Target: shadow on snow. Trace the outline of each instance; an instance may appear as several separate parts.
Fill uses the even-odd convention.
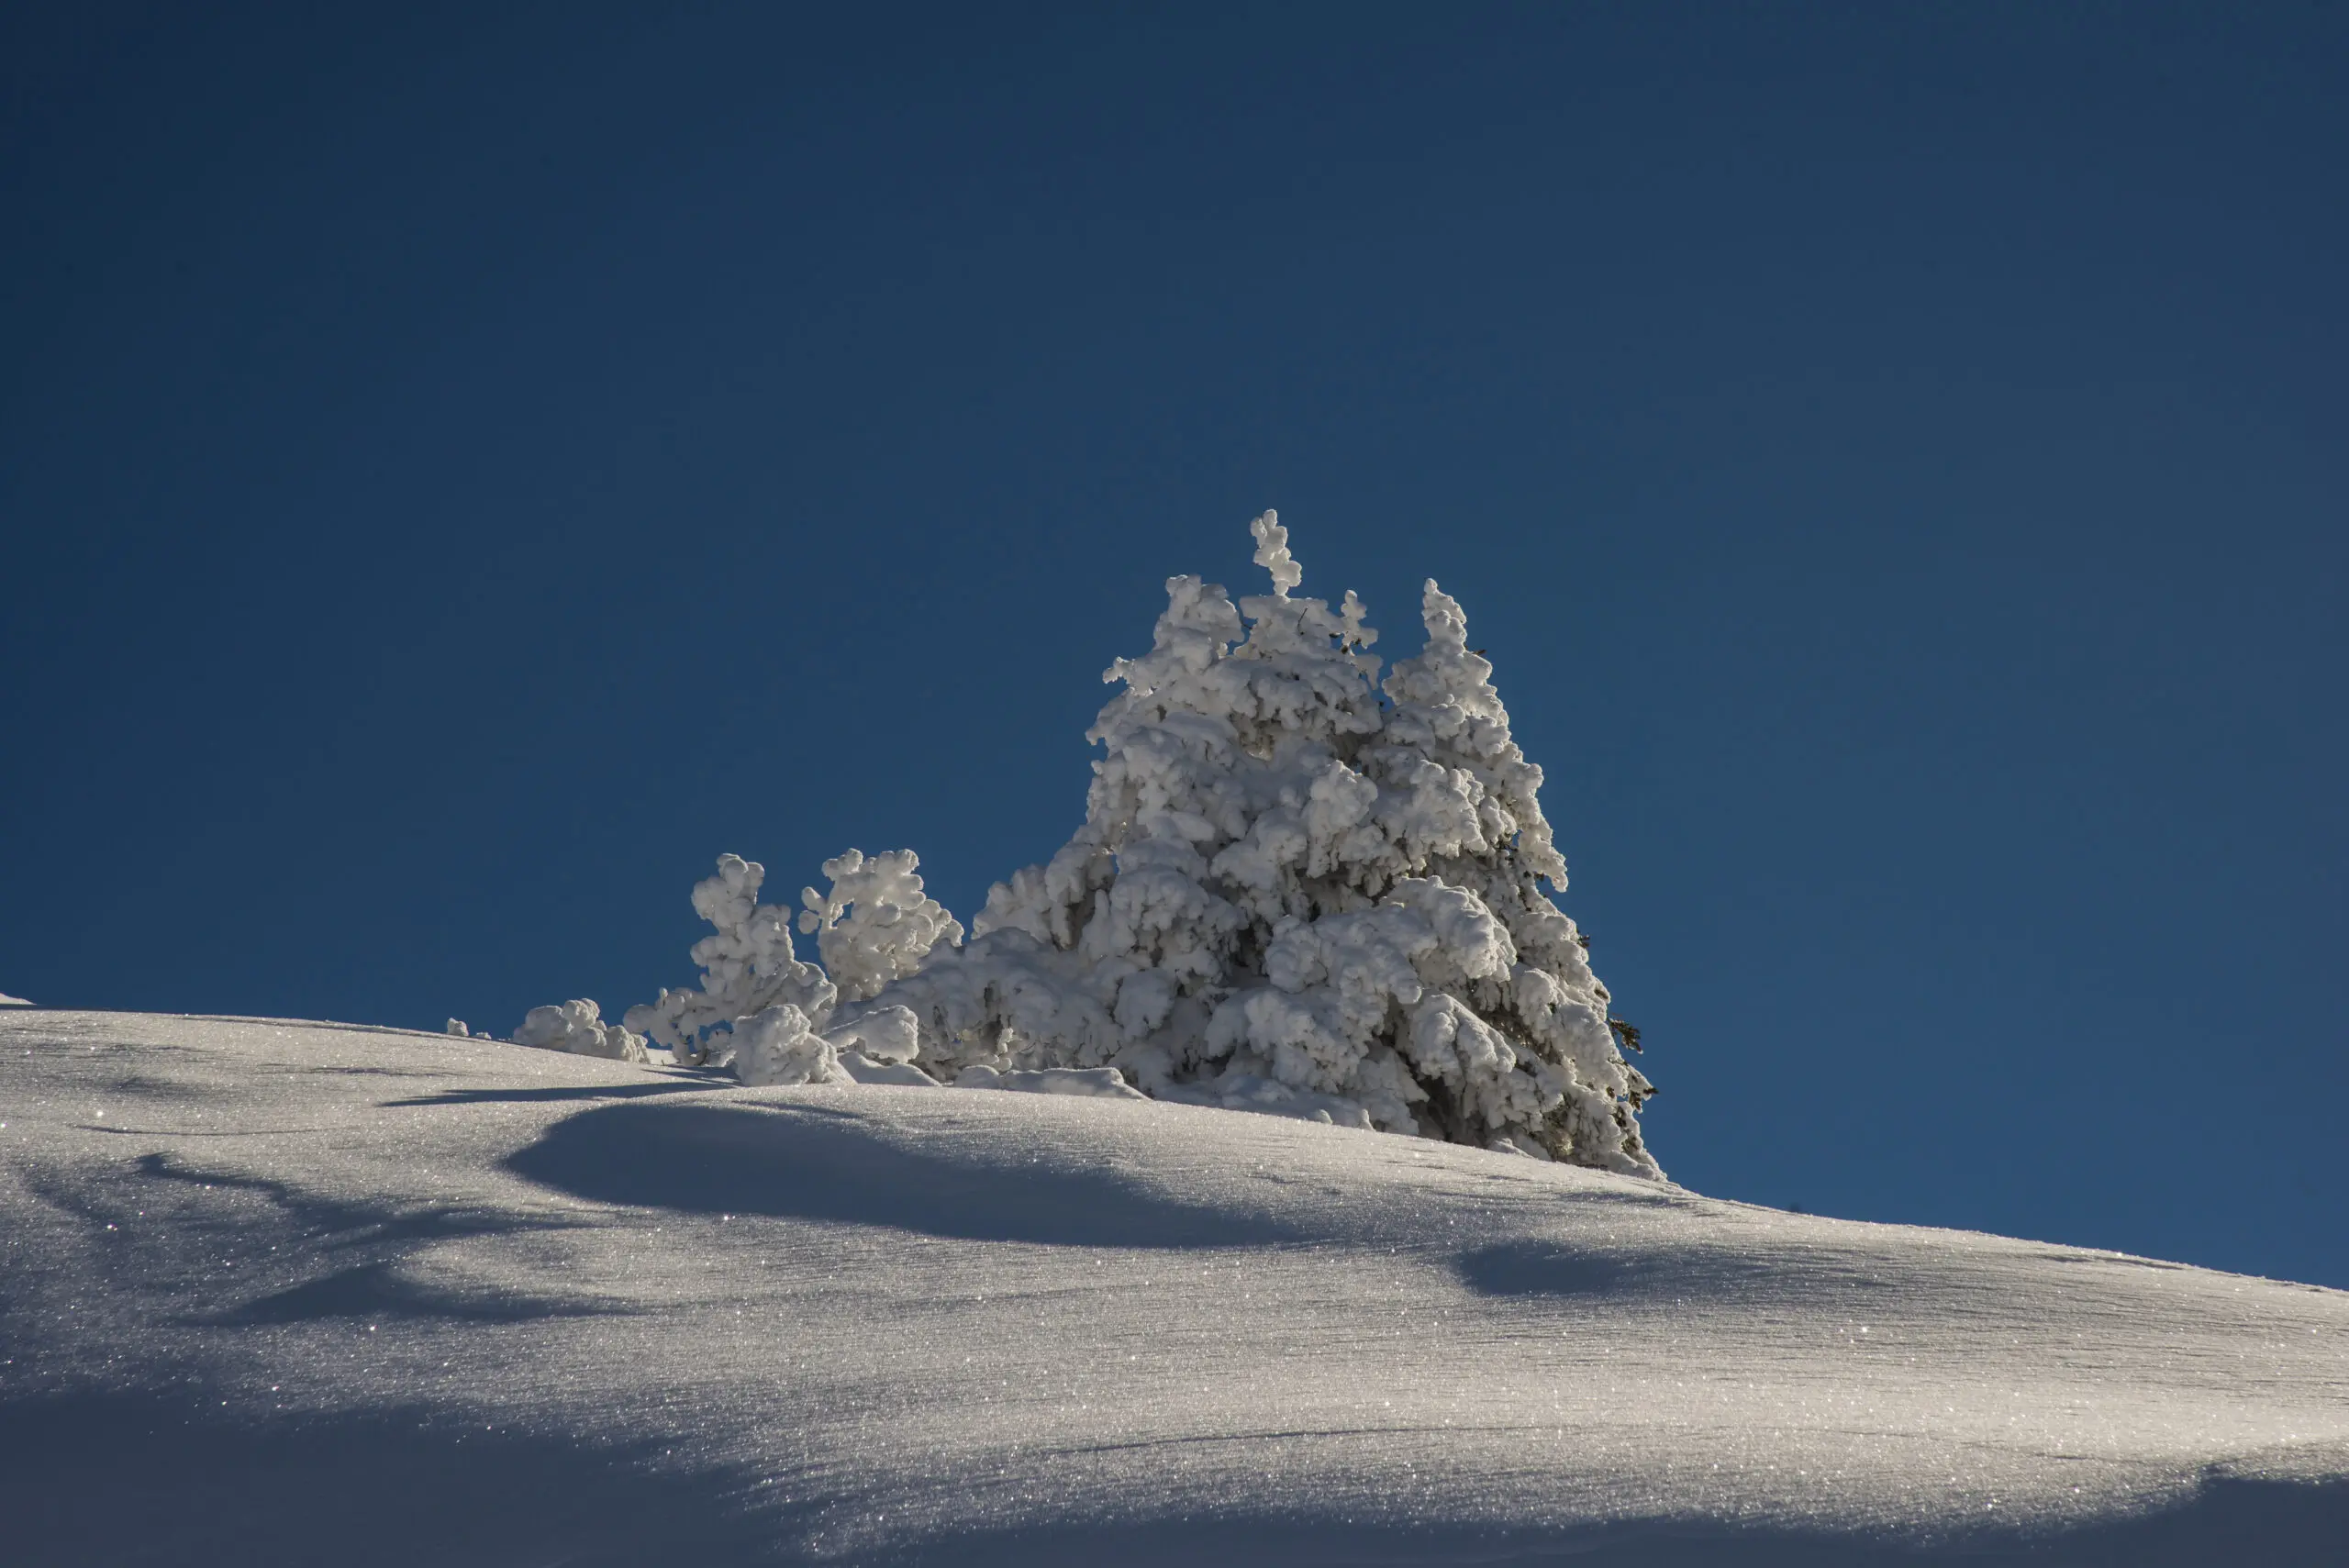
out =
[[[863,1118],[814,1107],[621,1104],[584,1111],[561,1121],[506,1162],[508,1169],[531,1182],[592,1201],[700,1214],[741,1214],[885,1227],[946,1239],[1052,1245],[1164,1249],[1265,1245],[1303,1240],[1301,1233],[1263,1216],[1181,1202],[1108,1168],[1074,1166],[1045,1152],[914,1146],[877,1134]]]
[[[1088,1523],[1081,1488],[1063,1496],[1066,1518],[1023,1528],[950,1531],[921,1542],[867,1532],[894,1510],[887,1490],[862,1498],[809,1498],[786,1476],[766,1488],[741,1475],[666,1467],[656,1442],[616,1451],[545,1436],[464,1427],[430,1412],[400,1409],[364,1417],[305,1418],[223,1411],[188,1393],[0,1401],[0,1502],[12,1568],[63,1568],[98,1562],[387,1565],[562,1564],[580,1568],[659,1561],[718,1568],[816,1562],[1036,1568],[1113,1562],[1136,1568],[1297,1568],[1309,1564],[1555,1564],[1559,1568],[1905,1568],[2012,1563],[2051,1568],[2197,1568],[2235,1559],[2279,1568],[2336,1564],[2349,1531],[2349,1487],[2210,1478],[2187,1505],[2166,1513],[2032,1542],[1982,1534],[1937,1550],[1754,1530],[1689,1536],[1653,1527],[1590,1531],[1503,1530],[1436,1519],[1385,1524],[1314,1518],[1309,1504],[1276,1521],[1235,1515]]]

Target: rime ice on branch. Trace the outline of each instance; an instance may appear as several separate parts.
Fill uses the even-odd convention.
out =
[[[794,1006],[806,1018],[828,1018],[837,999],[837,990],[819,967],[800,962],[793,950],[789,911],[756,902],[765,872],[763,865],[729,853],[719,858],[716,874],[695,885],[691,898],[695,910],[717,929],[694,946],[689,956],[704,972],[698,989],[663,990],[655,1003],[629,1007],[625,1025],[668,1050],[679,1065],[706,1065],[730,1047],[737,1024],[781,1004]]]
[[[1486,661],[1467,648],[1461,607],[1429,581],[1422,602],[1428,645],[1380,681],[1362,605],[1291,596],[1303,576],[1271,512],[1252,526],[1274,593],[1232,603],[1221,587],[1176,576],[1150,653],[1113,664],[1104,679],[1123,685],[1088,735],[1102,747],[1084,825],[1052,860],[995,885],[968,946],[930,945],[918,964],[890,958],[895,977],[841,1012],[901,1006],[919,1020],[918,1064],[941,1079],[975,1065],[1003,1070],[1114,1066],[1156,1097],[1289,1113],[1524,1152],[1636,1175],[1662,1174],[1641,1140],[1636,1111],[1653,1086],[1622,1058],[1576,929],[1542,888],[1563,888],[1566,873],[1537,800],[1542,775],[1515,744]],[[882,971],[860,955],[859,979]]]
[[[889,982],[915,973],[938,942],[961,943],[964,931],[940,903],[925,895],[914,852],[901,850],[867,858],[853,848],[822,866],[823,873],[834,884],[829,895],[803,888],[799,930],[818,936],[820,959],[843,997],[853,1002],[869,998]]]
[[[683,1065],[731,1065],[746,1084],[842,1083],[908,1060],[918,1049],[914,1018],[900,1006],[865,1006],[854,1018],[834,1019],[841,986],[866,998],[890,979],[914,971],[937,940],[959,940],[963,931],[936,901],[925,897],[910,851],[866,858],[853,849],[823,868],[836,884],[829,897],[803,889],[802,928],[819,932],[819,948],[834,974],[796,957],[787,911],[756,902],[765,868],[730,854],[720,857],[716,874],[695,886],[693,906],[717,930],[696,945],[689,955],[705,972],[698,990],[664,990],[655,1003],[630,1007],[625,1018]]]

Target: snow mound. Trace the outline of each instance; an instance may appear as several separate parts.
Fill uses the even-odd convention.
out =
[[[1090,1093],[919,1093],[838,1083],[754,1089],[690,1072],[453,1037],[323,1025],[43,1011],[0,1022],[0,1508],[11,1566],[115,1562],[1182,1563],[1906,1564],[1999,1561],[2138,1567],[2337,1563],[2349,1530],[2349,1295],[2036,1241],[1809,1218],[1705,1199],[1665,1184],[1466,1147]],[[844,1077],[906,1066],[834,1046]]]
[[[909,1063],[893,1061],[875,1061],[854,1050],[839,1051],[838,1062],[841,1074],[847,1081],[862,1084],[912,1087],[939,1087],[938,1082]]]
[[[543,1006],[531,1009],[516,1033],[515,1042],[525,1046],[641,1063],[651,1061],[643,1039],[620,1026],[603,1023],[598,1005],[591,1000],[575,999],[558,1006]],[[462,1038],[466,1031],[461,1021],[451,1019],[446,1032]]]
[[[1149,1098],[1127,1084],[1115,1068],[1019,1070],[1002,1071],[982,1064],[967,1067],[955,1078],[957,1088],[994,1089],[1108,1099],[1144,1099]]]

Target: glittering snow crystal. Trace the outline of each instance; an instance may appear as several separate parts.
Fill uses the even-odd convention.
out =
[[[1275,514],[1252,524],[1274,593],[1232,603],[1221,587],[1174,577],[1150,653],[1114,663],[1104,678],[1123,684],[1088,735],[1102,747],[1084,825],[1052,859],[996,885],[966,946],[950,919],[879,880],[882,936],[832,939],[837,906],[809,898],[809,920],[826,924],[824,956],[872,990],[842,1012],[904,1007],[919,1022],[918,1062],[934,1075],[1114,1067],[1152,1095],[1428,1135],[1653,1177],[1661,1173],[1642,1143],[1635,1113],[1652,1085],[1624,1061],[1575,926],[1548,898],[1566,874],[1536,798],[1542,775],[1514,743],[1486,660],[1467,649],[1461,608],[1430,581],[1422,606],[1429,643],[1380,683],[1362,604],[1292,596],[1303,577]],[[839,879],[865,874],[844,860],[826,868]]]

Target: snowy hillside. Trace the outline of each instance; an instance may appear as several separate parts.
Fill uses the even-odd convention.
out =
[[[763,1087],[505,1044],[322,1024],[28,1011],[0,1018],[0,1556],[19,1566],[73,1563],[1197,1562],[1909,1563],[2024,1551],[2032,1562],[2334,1564],[2349,1558],[2349,1295],[2033,1242],[1798,1217],[1518,1155],[1182,1105],[918,1087]]]

